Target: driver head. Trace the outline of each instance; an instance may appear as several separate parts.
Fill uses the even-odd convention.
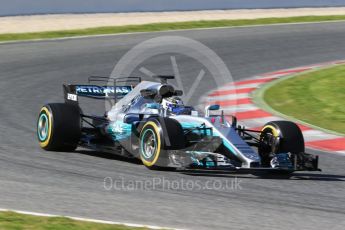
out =
[[[175,110],[179,108],[184,107],[183,101],[178,97],[176,96],[171,97],[163,98],[162,103],[162,107],[168,111],[172,113],[174,113]]]

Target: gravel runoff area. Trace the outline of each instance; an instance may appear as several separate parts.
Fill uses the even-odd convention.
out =
[[[165,22],[181,22],[188,21],[211,20],[236,19],[252,19],[278,17],[311,16],[340,15],[345,15],[345,7],[330,7],[328,8],[315,8],[281,9],[227,10],[190,11],[178,12],[153,12],[131,13],[113,13],[91,14],[67,14],[45,15],[20,16],[4,17],[0,17],[0,34],[9,33],[21,33],[34,32],[53,31],[79,29],[109,26],[138,25],[143,24]]]

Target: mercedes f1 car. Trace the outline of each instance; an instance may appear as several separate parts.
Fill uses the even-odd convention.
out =
[[[139,78],[134,77],[110,79],[99,77],[89,77],[89,84],[79,85],[63,85],[65,103],[53,103],[44,105],[40,110],[37,123],[37,133],[39,144],[46,151],[73,151],[78,147],[83,147],[92,150],[117,154],[128,157],[140,159],[145,166],[151,169],[171,168],[186,169],[238,170],[242,169],[265,170],[284,172],[290,172],[307,170],[312,171],[318,170],[318,156],[305,153],[305,147],[302,132],[296,124],[288,121],[272,121],[264,125],[261,131],[247,129],[237,124],[237,119],[233,116],[225,116],[219,105],[205,105],[205,111],[197,111],[193,107],[184,105],[179,97],[184,93],[167,83],[174,76],[157,76],[158,81],[143,81]],[[116,102],[104,115],[96,116],[83,113],[78,102],[79,97],[88,97],[98,99],[112,99]],[[105,87],[90,83],[94,81],[113,82]]]

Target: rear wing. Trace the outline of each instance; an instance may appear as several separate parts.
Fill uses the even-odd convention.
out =
[[[116,103],[117,100],[122,98],[130,92],[137,84],[141,82],[141,77],[134,77],[112,78],[114,79],[104,77],[92,76],[88,78],[88,84],[82,84],[78,85],[70,84],[63,84],[64,98],[65,102],[71,104],[78,104],[78,98],[79,96],[91,98],[96,99],[114,99]],[[99,82],[108,83],[105,85],[89,84],[93,82]]]

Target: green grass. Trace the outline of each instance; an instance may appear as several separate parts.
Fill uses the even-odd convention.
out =
[[[128,227],[121,225],[114,225],[93,223],[91,222],[78,221],[67,218],[61,217],[42,217],[27,215],[20,214],[12,212],[0,212],[0,229],[3,230],[72,230],[76,229],[81,230],[143,230],[147,228],[140,228]]]
[[[174,30],[185,29],[202,28],[221,27],[236,26],[257,25],[266,24],[287,23],[310,22],[345,20],[345,15],[341,15],[337,16],[307,16],[297,17],[275,18],[254,19],[242,20],[226,20],[204,21],[177,22],[171,23],[157,23],[141,25],[117,26],[82,29],[58,31],[44,32],[26,33],[4,34],[0,34],[0,41],[32,40],[33,39],[43,39],[67,37],[91,35],[124,33],[131,32],[148,32],[155,31]]]
[[[275,110],[294,118],[322,128],[335,131],[342,134],[345,134],[345,65],[338,65],[340,66],[333,67],[304,74],[281,81],[266,90],[263,97],[264,101]]]

